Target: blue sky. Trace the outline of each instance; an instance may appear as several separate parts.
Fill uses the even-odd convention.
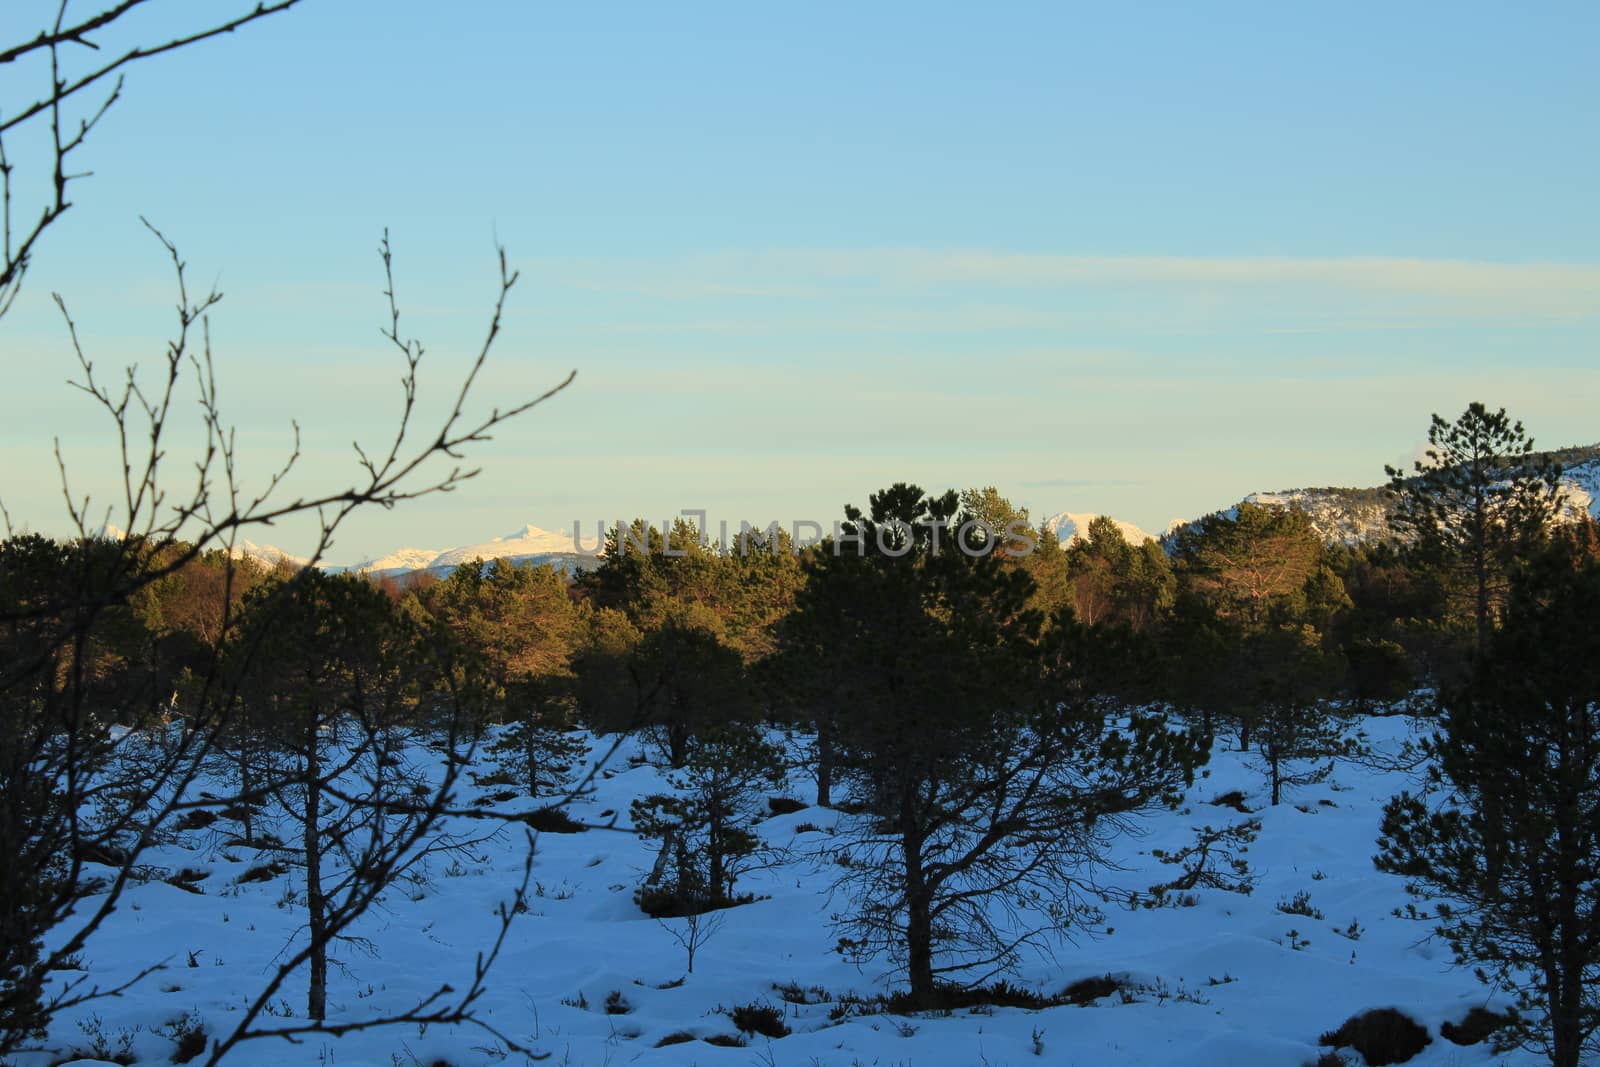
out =
[[[137,218],[144,213],[181,246],[196,283],[225,291],[211,328],[225,401],[252,474],[279,457],[298,418],[306,451],[296,488],[313,493],[354,468],[349,440],[377,441],[396,411],[398,366],[383,342],[378,236],[392,232],[404,319],[429,346],[424,383],[440,401],[476,347],[493,294],[496,238],[522,271],[482,400],[503,405],[579,370],[572,388],[477,451],[484,474],[460,493],[352,522],[332,554],[350,560],[404,544],[443,547],[535,525],[705,507],[718,519],[831,518],[875,488],[904,478],[935,487],[993,484],[1035,511],[1106,511],[1154,530],[1264,488],[1373,483],[1418,445],[1433,410],[1451,417],[1473,399],[1508,407],[1546,445],[1600,440],[1600,236],[1595,5],[1158,5],[555,5],[312,0],[237,35],[133,70],[122,101],[88,147],[74,208],[50,235],[22,298],[0,327],[6,366],[0,495],[16,521],[55,532],[64,518],[50,441],[60,435],[78,491],[104,496],[112,466],[105,427],[64,384],[72,363],[50,292],[67,299],[99,367],[158,355],[171,310],[168,264]],[[193,19],[214,4],[158,4],[155,18]],[[264,537],[293,550],[306,532],[287,528]],[[19,71],[0,90],[17,100]]]

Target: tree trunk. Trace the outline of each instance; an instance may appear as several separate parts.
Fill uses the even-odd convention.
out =
[[[679,716],[667,725],[669,765],[673,769],[683,769],[687,760],[687,750],[690,732],[686,717]]]
[[[1490,613],[1488,587],[1487,560],[1480,559],[1476,565],[1476,644],[1478,653],[1482,653],[1486,647],[1489,631]]]
[[[906,935],[908,976],[912,1003],[918,1007],[932,1007],[935,991],[932,951],[931,902],[924,875],[922,849],[924,843],[921,828],[917,823],[912,790],[902,790],[901,813],[901,838],[906,886],[907,916]]]
[[[707,830],[707,845],[709,868],[709,903],[719,903],[726,899],[725,878],[725,845],[722,829],[722,817],[714,813],[710,818]]]
[[[1281,768],[1280,750],[1278,745],[1269,743],[1267,747],[1267,757],[1270,771],[1271,789],[1271,806],[1279,806],[1281,798],[1281,785],[1282,781]]]
[[[817,795],[816,804],[820,807],[831,807],[831,789],[836,755],[833,740],[832,724],[823,719],[819,719],[817,725]]]
[[[1503,831],[1504,821],[1500,799],[1493,790],[1485,790],[1479,794],[1484,827],[1483,844],[1486,896],[1492,899],[1498,896],[1498,890],[1505,864],[1506,844]]]
[[[530,797],[536,795],[539,787],[538,778],[539,753],[538,736],[538,715],[536,711],[530,713],[525,723],[524,745],[527,768],[527,786]]]
[[[687,835],[679,832],[674,841],[674,850],[677,875],[678,896],[683,897],[694,892],[694,873],[690,861],[687,843]]]
[[[1580,1067],[1583,1042],[1580,1037],[1582,988],[1580,975],[1563,974],[1563,962],[1552,961],[1545,974],[1545,990],[1548,1001],[1552,1067]]]
[[[1548,991],[1553,1037],[1552,1059],[1555,1067],[1578,1067],[1583,1050],[1584,973],[1592,961],[1585,949],[1584,920],[1579,913],[1579,900],[1584,899],[1591,861],[1581,846],[1587,836],[1578,824],[1577,812],[1581,811],[1585,760],[1570,760],[1570,745],[1562,745],[1557,772],[1561,781],[1562,802],[1556,822],[1556,870],[1554,880],[1558,895],[1556,906],[1558,929],[1556,972],[1557,987]],[[1585,717],[1573,716],[1579,722]]]
[[[676,847],[676,831],[668,827],[663,835],[661,848],[645,883],[647,885],[654,886],[659,884],[665,872],[668,863],[674,859],[678,854]]]
[[[308,927],[310,943],[308,1000],[307,1016],[312,1020],[323,1021],[326,1015],[328,960],[327,954],[326,905],[321,883],[320,799],[320,764],[317,733],[314,725],[309,732],[306,760],[306,809],[304,823],[304,842],[306,873]]]
[[[244,844],[249,845],[254,844],[253,823],[253,799],[251,795],[254,789],[254,780],[250,764],[249,739],[242,735],[239,742],[238,763],[238,772],[242,797],[239,804]]]
[[[934,1001],[935,985],[932,964],[932,943],[930,904],[923,895],[908,898],[907,944],[908,974],[912,1004],[920,1008],[932,1007]]]

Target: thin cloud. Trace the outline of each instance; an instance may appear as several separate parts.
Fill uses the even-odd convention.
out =
[[[1018,484],[1026,488],[1087,488],[1110,487],[1130,487],[1150,484],[1146,479],[1094,479],[1050,478],[1052,479],[1024,480]]]
[[[657,260],[542,260],[537,268],[569,286],[616,292],[717,300],[828,297],[848,288],[857,297],[876,289],[921,291],[951,288],[1005,290],[1148,289],[1219,294],[1270,287],[1295,290],[1311,300],[1383,297],[1450,304],[1451,312],[1478,315],[1521,314],[1578,317],[1600,314],[1600,265],[1586,263],[1518,262],[1407,257],[1238,257],[1086,256],[1012,253],[1006,251],[904,249],[776,250],[704,254]],[[1379,320],[1376,328],[1394,328]]]
[[[1321,287],[1454,296],[1470,296],[1515,293],[1560,293],[1584,297],[1600,306],[1600,266],[1587,264],[1527,263],[1384,257],[1310,258],[1274,257],[1070,256],[954,251],[870,250],[860,252],[802,253],[778,258],[791,260],[796,267],[839,277],[853,276],[934,284],[984,284],[1004,286],[1063,286],[1133,284],[1220,285],[1305,284]]]

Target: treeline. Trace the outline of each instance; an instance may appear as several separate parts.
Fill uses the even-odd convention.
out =
[[[1235,728],[1246,745],[1260,693],[1283,685],[1365,706],[1459,678],[1476,638],[1475,586],[1460,569],[1423,557],[1400,542],[1326,545],[1298,509],[1246,504],[1179,529],[1167,543],[1128,544],[1112,519],[1096,518],[1082,538],[1064,547],[990,487],[961,493],[960,522],[974,516],[998,531],[1019,520],[1034,548],[1024,554],[997,542],[996,558],[1031,581],[1028,607],[1047,617],[1067,617],[1096,635],[1095,673],[1103,690],[1131,699],[1166,701]],[[516,721],[530,705],[551,721],[582,721],[603,731],[677,707],[778,719],[784,694],[762,685],[798,596],[826,556],[856,551],[827,542],[794,552],[785,531],[775,552],[757,535],[744,550],[723,552],[681,520],[667,534],[639,520],[621,541],[612,529],[598,567],[573,577],[554,567],[477,560],[448,575],[318,577],[323,584],[360,583],[380,591],[386,604],[370,609],[437,623],[479,660],[494,689],[486,721]],[[211,651],[224,636],[250,628],[253,613],[274,610],[269,590],[303,577],[296,569],[212,551],[189,561],[104,614],[79,647],[55,651],[82,664],[61,666],[87,693],[90,707],[125,724],[182,712],[185,688],[212,667]],[[45,619],[51,590],[71,589],[98,566],[155,567],[182,545],[147,548],[130,564],[120,542],[61,543],[25,535],[3,542],[8,595],[36,600]],[[1591,540],[1592,528],[1574,526],[1571,535]]]
[[[1478,639],[1478,575],[1449,554],[1398,541],[1326,545],[1300,510],[1248,503],[1181,528],[1165,543],[1129,544],[1109,517],[1093,521],[1085,536],[1064,547],[990,487],[961,493],[956,523],[976,519],[995,532],[1020,523],[1031,551],[998,537],[993,552],[1002,569],[1023,575],[1031,586],[1026,606],[1059,627],[1068,620],[1094,648],[1082,658],[1097,691],[1130,702],[1161,702],[1191,713],[1209,729],[1228,729],[1248,748],[1267,708],[1285,702],[1339,699],[1360,710],[1460,680]],[[856,552],[828,541],[796,552],[782,530],[774,547],[760,535],[725,553],[682,520],[666,533],[639,520],[622,536],[611,530],[599,567],[572,577],[552,567],[476,560],[446,576],[317,577],[323,587],[362,583],[380,592],[348,626],[380,629],[387,614],[433,626],[481,668],[486,682],[483,723],[583,724],[604,733],[644,723],[660,728],[668,762],[681,767],[687,739],[700,725],[734,718],[782,722],[796,714],[787,682],[775,669],[795,603],[831,556]],[[259,630],[255,616],[278,611],[272,589],[307,578],[285,563],[273,568],[213,551],[190,560],[101,616],[82,642],[53,652],[65,659],[55,673],[81,687],[87,709],[129,725],[183,713],[187,692],[215,668],[212,652],[224,639]],[[184,545],[145,547],[131,563],[119,542],[62,545],[39,537],[18,537],[3,544],[10,596],[32,589],[45,619],[49,591],[72,588],[97,566],[158,567]],[[1486,610],[1501,612],[1515,559],[1489,560]],[[1592,545],[1593,527],[1575,525],[1568,535]]]

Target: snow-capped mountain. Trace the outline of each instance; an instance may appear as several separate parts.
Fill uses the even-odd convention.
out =
[[[261,545],[247,539],[239,538],[230,551],[230,556],[235,559],[252,559],[270,568],[282,562],[287,562],[297,567],[303,567],[309,561],[306,557],[295,555],[272,545]],[[104,524],[94,535],[111,540],[120,541],[126,538],[127,532],[112,524]],[[208,547],[221,547],[214,543]]]
[[[441,552],[434,549],[402,548],[384,556],[366,560],[338,569],[362,572],[394,573],[425,569]]]
[[[290,553],[271,545],[259,545],[242,537],[235,544],[230,553],[234,559],[249,558],[261,563],[270,568],[285,562],[297,567],[303,567],[309,562],[307,558]]]
[[[489,559],[502,558],[514,560],[526,557],[562,553],[571,553],[575,551],[571,532],[550,532],[529,524],[512,533],[481,543],[449,549],[439,554],[428,566],[433,567],[455,566],[475,558]]]
[[[554,557],[563,558],[576,555],[571,534],[544,530],[531,523],[509,534],[482,542],[440,550],[406,548],[378,557],[359,562],[342,569],[366,573],[389,574],[421,570],[447,570],[476,558],[486,561],[499,558],[515,562],[526,560],[544,560]]]
[[[1065,511],[1051,516],[1043,520],[1042,529],[1053,531],[1064,548],[1080,538],[1087,538],[1090,525],[1099,513],[1074,513]],[[1133,524],[1113,518],[1114,523],[1130,545],[1138,546],[1153,536]]]

